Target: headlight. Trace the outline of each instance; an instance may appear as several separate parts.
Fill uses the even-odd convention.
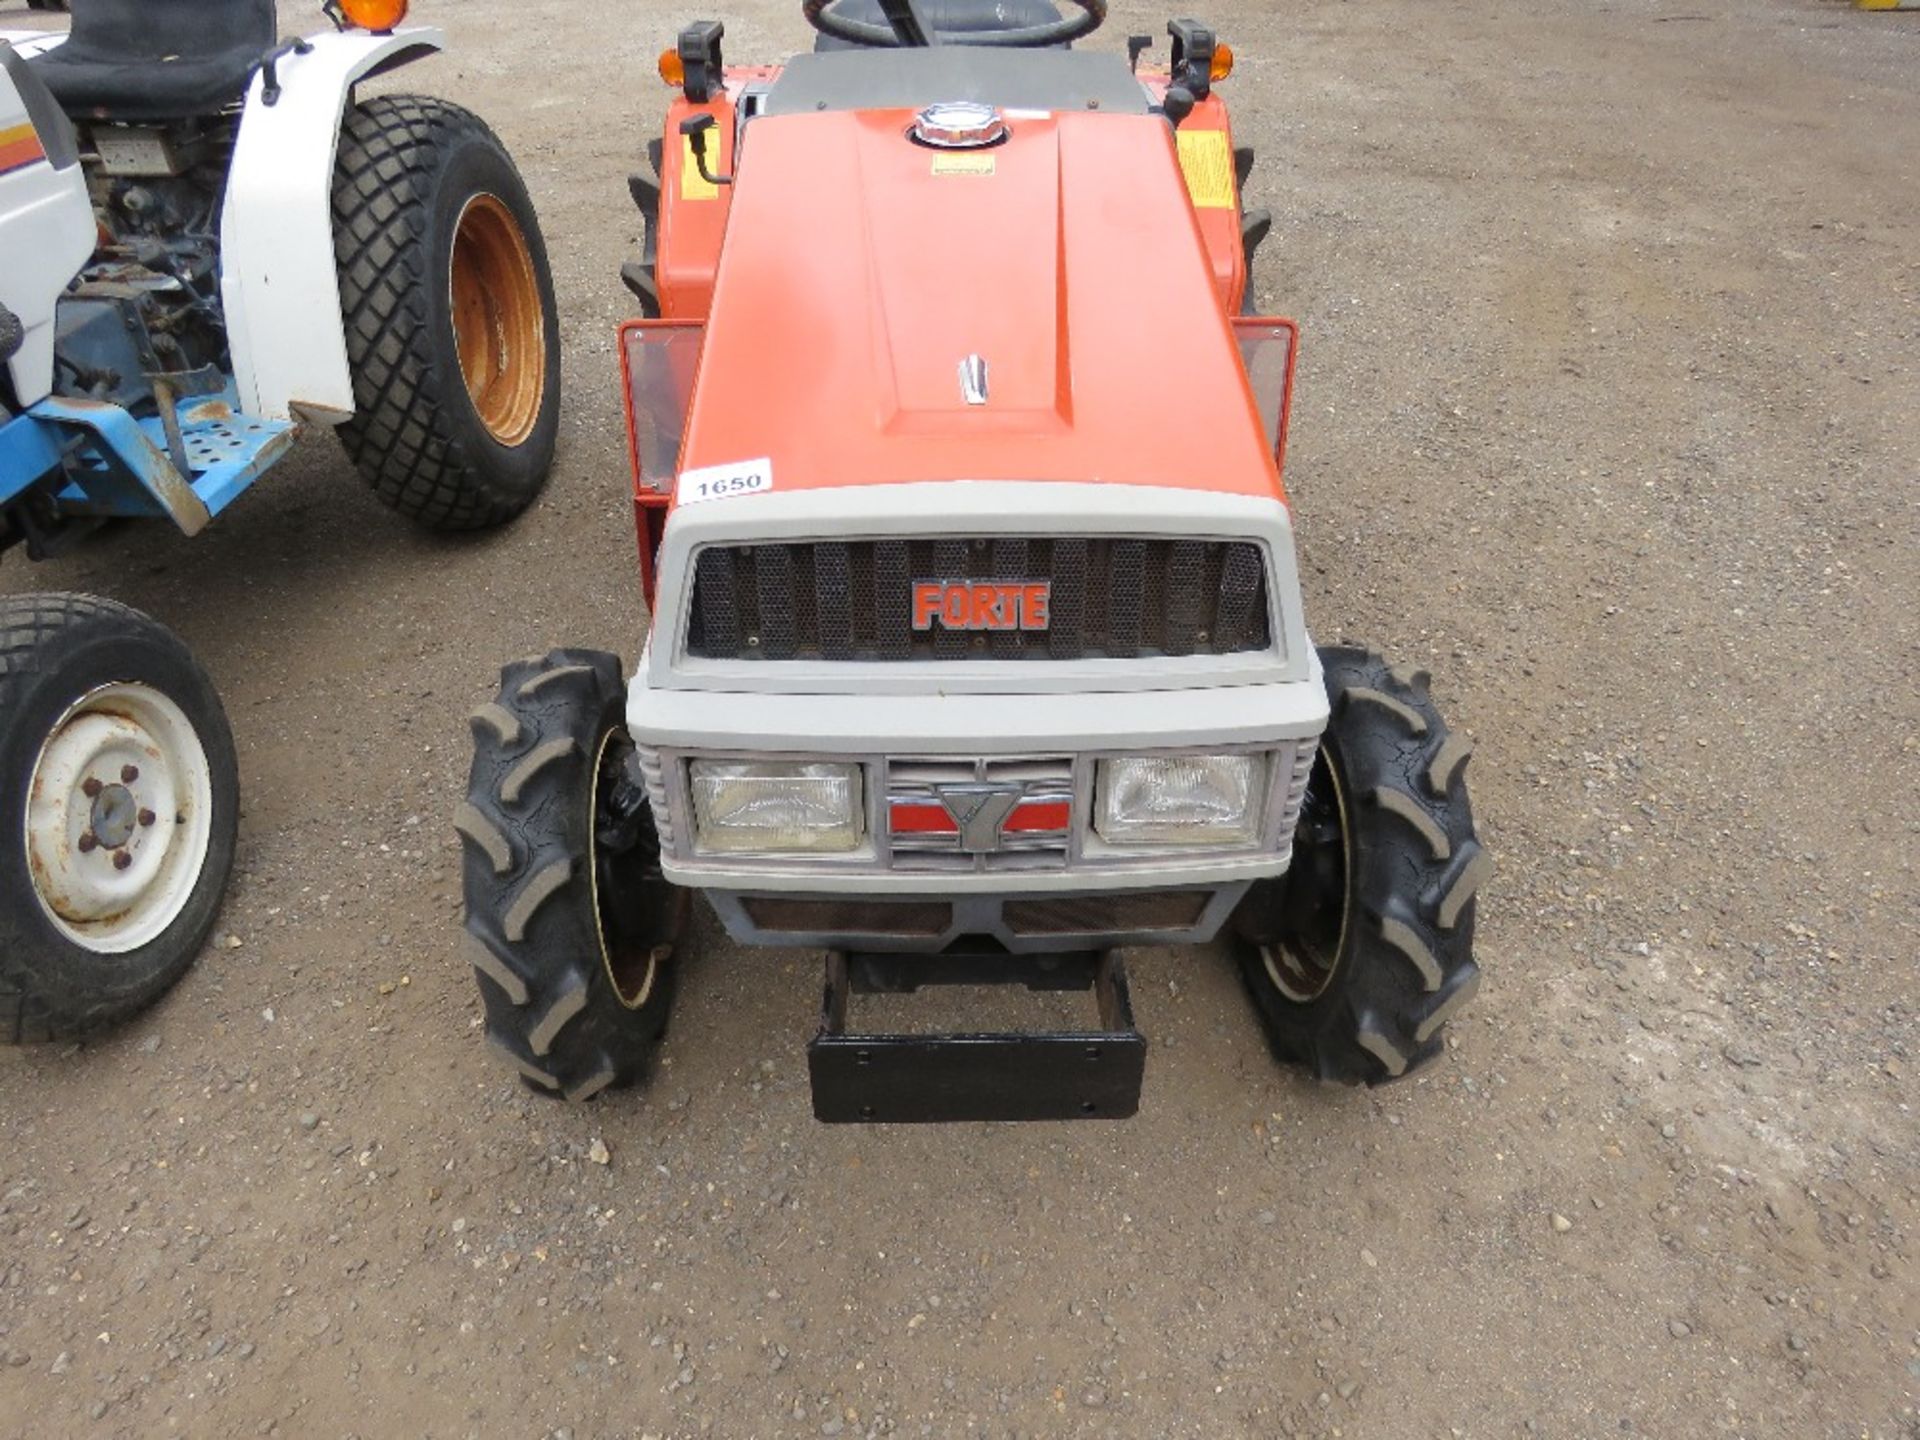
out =
[[[856,849],[863,837],[860,769],[857,765],[825,762],[695,761],[690,765],[697,849],[709,852],[846,852]]]
[[[1203,755],[1118,757],[1098,762],[1095,829],[1101,839],[1115,845],[1151,844],[1227,846],[1252,843],[1256,835],[1258,783],[1264,769],[1259,756],[1243,754]]]

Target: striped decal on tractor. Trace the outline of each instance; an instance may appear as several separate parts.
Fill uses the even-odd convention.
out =
[[[32,124],[24,123],[0,129],[0,174],[6,174],[46,158],[43,146]]]

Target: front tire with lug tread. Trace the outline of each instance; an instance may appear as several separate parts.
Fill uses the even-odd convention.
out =
[[[658,839],[646,801],[629,778],[620,663],[611,654],[588,650],[559,650],[505,667],[499,696],[472,716],[475,751],[467,800],[457,808],[453,824],[463,841],[467,944],[484,1004],[488,1042],[536,1092],[578,1101],[641,1078],[664,1033],[674,989],[673,949],[685,921],[688,895],[660,876]]]
[[[1476,895],[1492,863],[1477,838],[1463,773],[1471,746],[1449,730],[1430,696],[1426,674],[1393,667],[1375,653],[1348,647],[1321,648],[1331,715],[1308,785],[1288,874],[1254,885],[1234,917],[1235,944],[1245,980],[1276,1056],[1330,1081],[1375,1084],[1403,1077],[1442,1053],[1442,1026],[1472,998],[1481,978],[1472,953]]]

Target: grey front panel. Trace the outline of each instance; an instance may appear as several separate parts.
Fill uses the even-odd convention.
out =
[[[763,115],[796,114],[825,110],[919,109],[935,101],[976,101],[1007,110],[1086,110],[1139,115],[1148,113],[1148,97],[1120,55],[1110,52],[992,48],[949,45],[921,49],[862,49],[793,56],[767,95]]]
[[[1214,939],[1251,883],[1239,882],[1219,886],[1167,891],[1148,899],[1188,902],[1169,904],[1159,916],[1137,902],[1130,906],[1124,892],[1026,892],[1004,895],[929,895],[876,901],[866,895],[820,896],[797,902],[789,892],[704,891],[730,936],[743,944],[934,954],[964,937],[989,937],[1016,954],[1054,953],[1135,944],[1200,944]],[[831,928],[799,928],[815,914],[831,923]]]

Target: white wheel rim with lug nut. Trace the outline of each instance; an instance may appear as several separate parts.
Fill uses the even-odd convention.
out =
[[[95,954],[126,954],[158,939],[186,908],[204,870],[212,832],[212,775],[203,744],[181,708],[164,694],[142,683],[100,686],[69,707],[43,745],[31,776],[24,826],[30,879],[43,911],[64,936]]]

